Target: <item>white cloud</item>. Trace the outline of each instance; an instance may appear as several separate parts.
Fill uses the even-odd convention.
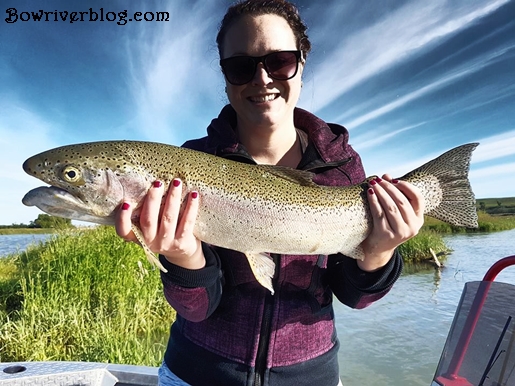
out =
[[[427,122],[421,122],[415,124],[403,127],[399,129],[393,130],[386,130],[386,133],[382,134],[378,134],[377,132],[367,131],[366,133],[356,136],[353,140],[357,145],[355,146],[358,151],[358,148],[360,152],[363,150],[372,148],[384,143],[401,134],[416,128],[424,125]]]
[[[511,197],[515,196],[515,185],[511,182],[511,178],[515,173],[515,162],[513,162],[515,154],[515,129],[504,133],[481,139],[480,144],[475,152],[472,162],[472,169],[470,173],[470,180],[477,198]],[[491,161],[499,162],[496,164],[492,165]]]
[[[500,57],[515,45],[510,47],[483,55],[478,59],[459,68],[451,70],[448,73],[436,80],[400,97],[389,103],[373,110],[347,123],[347,126],[351,129],[370,121],[401,107],[412,101],[437,90],[447,86],[465,77],[482,69],[486,66],[493,63],[495,59]]]
[[[478,163],[506,157],[511,155],[515,155],[515,130],[514,130],[492,136],[483,138],[484,139],[479,140],[480,144],[475,153],[473,162]],[[515,173],[515,168],[511,169],[511,174]]]
[[[494,176],[498,178],[500,176],[504,179],[505,177],[513,175],[515,172],[515,161],[510,163],[500,164],[492,166],[480,168],[471,171],[470,174],[476,179],[493,177]]]
[[[490,198],[511,197],[515,196],[515,186],[510,181],[511,176],[515,173],[515,162],[511,162],[477,169],[471,171],[470,174],[471,185],[475,194],[476,198]]]
[[[200,112],[191,114],[193,110],[199,108],[201,98],[216,98],[217,78],[213,69],[213,64],[218,54],[209,48],[214,46],[213,26],[215,22],[211,3],[196,2],[192,10],[189,4],[169,3],[170,21],[157,27],[150,23],[142,28],[139,35],[127,42],[127,54],[132,76],[128,81],[130,90],[135,100],[135,124],[138,130],[145,138],[170,143],[178,143],[178,133],[172,129],[174,125],[181,126],[179,122],[196,118]],[[176,129],[184,130],[183,126]]]
[[[306,85],[305,94],[314,96],[316,109],[322,109],[358,84],[415,54],[422,49],[425,49],[442,40],[448,38],[473,22],[485,16],[499,8],[510,0],[501,0],[486,2],[463,3],[461,7],[451,7],[446,1],[412,1],[392,13],[385,13],[385,18],[367,28],[347,37],[343,37],[339,46],[318,65],[313,70],[313,74],[323,74]],[[374,112],[377,114],[386,112],[410,100],[406,97]],[[429,90],[423,87],[409,97],[414,98]],[[316,83],[316,90],[323,90],[322,94],[311,89]],[[334,34],[333,30],[323,32]],[[368,120],[375,116],[371,115]]]

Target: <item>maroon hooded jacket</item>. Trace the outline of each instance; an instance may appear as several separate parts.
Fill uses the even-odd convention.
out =
[[[163,256],[159,258],[169,273],[161,273],[166,299],[177,312],[177,320],[172,326],[165,358],[166,365],[179,377],[193,386],[269,385],[294,386],[308,385],[336,386],[338,382],[338,368],[337,353],[339,344],[336,334],[332,301],[334,296],[351,308],[363,308],[384,296],[390,289],[401,273],[403,261],[397,252],[380,271],[368,273],[359,269],[354,259],[341,255],[271,255],[277,266],[273,282],[275,296],[256,282],[245,256],[241,253],[203,244],[206,266],[198,270],[190,270],[170,264]],[[294,125],[308,135],[308,143],[298,168],[314,173],[314,182],[321,185],[343,186],[362,183],[365,177],[360,157],[348,143],[348,132],[343,126],[326,123],[308,112],[297,108],[294,113]],[[210,125],[207,137],[187,142],[182,146],[245,163],[255,163],[243,146],[239,143],[235,131],[236,113],[229,104]],[[347,224],[342,223],[342,233]]]

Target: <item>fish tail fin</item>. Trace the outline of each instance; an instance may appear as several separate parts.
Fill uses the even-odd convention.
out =
[[[132,230],[134,233],[136,238],[139,242],[144,250],[147,258],[150,263],[153,267],[157,267],[162,271],[166,273],[167,269],[163,266],[156,256],[156,254],[150,250],[150,249],[145,242],[143,235],[141,231],[136,225],[132,224],[131,226]]]
[[[438,157],[400,178],[412,183],[420,189],[425,199],[425,214],[453,225],[474,228],[478,228],[475,198],[468,178],[471,156],[478,143],[469,143],[450,150]]]

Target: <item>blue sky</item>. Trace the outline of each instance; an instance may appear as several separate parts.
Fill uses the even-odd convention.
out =
[[[471,180],[477,198],[515,196],[513,177],[515,169],[515,0],[390,0],[372,1],[352,0],[296,1],[307,26],[313,49],[307,61],[299,106],[313,112],[325,120],[345,125],[350,131],[350,142],[360,152],[368,175],[388,173],[399,176],[452,147],[469,142],[481,142],[472,159]],[[218,25],[230,1],[223,0],[199,1],[49,1],[2,0],[0,29],[0,224],[27,223],[42,213],[37,209],[24,207],[20,200],[27,191],[42,184],[22,172],[23,160],[36,153],[65,144],[112,139],[130,139],[156,141],[179,145],[188,139],[203,136],[207,125],[227,102],[215,42]],[[169,21],[122,22],[116,14],[125,10],[132,18],[137,11],[150,17],[158,11],[169,11]],[[48,12],[48,21],[25,20],[40,9]],[[89,21],[89,9],[96,13],[114,21]],[[69,22],[70,13],[84,11],[84,21]],[[66,22],[60,19],[68,11]]]

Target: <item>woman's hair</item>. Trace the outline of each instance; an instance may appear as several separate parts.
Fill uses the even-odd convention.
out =
[[[291,28],[296,39],[297,48],[302,52],[303,58],[306,58],[311,48],[311,44],[306,33],[307,27],[301,19],[298,11],[295,5],[286,0],[245,0],[237,3],[229,7],[220,25],[219,31],[216,40],[220,57],[222,58],[224,40],[227,32],[232,25],[241,17],[247,15],[256,16],[260,15],[273,14],[281,17],[285,19]]]

